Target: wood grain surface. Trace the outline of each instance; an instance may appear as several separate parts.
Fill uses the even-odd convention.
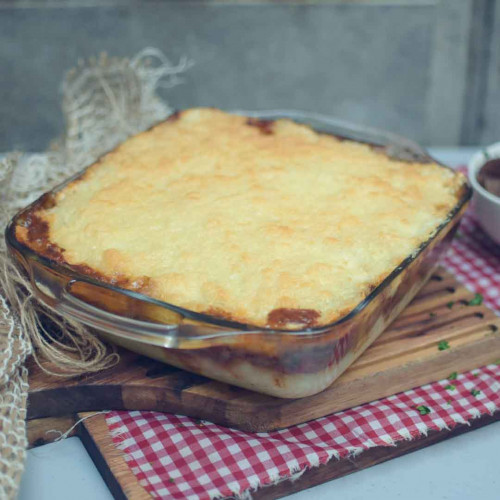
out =
[[[85,419],[78,428],[78,434],[92,459],[115,499],[148,500],[152,498],[142,487],[126,463],[124,453],[115,446],[113,442],[103,414],[81,413],[76,417],[79,419]]]
[[[49,376],[32,363],[30,370],[30,389],[28,409],[28,418],[54,417],[86,411],[110,409],[155,410],[182,414],[249,431],[263,431],[287,427],[444,378],[453,371],[461,372],[485,365],[500,358],[500,319],[485,307],[468,305],[474,295],[462,286],[450,275],[440,269],[400,316],[334,384],[319,394],[300,399],[289,400],[263,395],[208,379],[127,351],[121,351],[121,362],[115,367],[97,374],[85,375],[69,380]],[[449,341],[450,348],[441,352],[437,344],[443,340]]]
[[[65,416],[41,418],[27,421],[27,429],[28,447],[31,448],[54,442],[70,429],[75,424],[75,418],[72,414]],[[67,435],[67,437],[73,436],[76,432],[76,428],[73,428]]]

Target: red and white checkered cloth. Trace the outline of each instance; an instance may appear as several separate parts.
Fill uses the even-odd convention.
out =
[[[307,468],[326,463],[333,457],[338,459],[377,446],[389,446],[403,439],[411,439],[426,433],[431,429],[437,430],[450,427],[487,413],[491,414],[500,408],[500,365],[491,365],[459,376],[455,381],[444,380],[280,431],[253,434],[232,429],[182,416],[152,412],[109,412],[106,418],[114,443],[125,452],[126,461],[142,486],[155,498],[200,499],[243,495],[248,491],[299,474]],[[473,291],[483,294],[486,305],[500,311],[500,250],[479,228],[473,214],[469,212],[464,218],[459,235],[454,241],[450,252],[443,264]],[[416,408],[421,405],[430,409],[430,413],[422,415]]]
[[[500,247],[481,229],[473,212],[470,208],[462,219],[459,231],[447,255],[441,263],[460,281],[470,289],[483,295],[485,304],[495,311],[500,312]]]

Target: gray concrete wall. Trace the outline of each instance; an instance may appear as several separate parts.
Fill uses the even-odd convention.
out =
[[[119,0],[96,2],[80,0],[30,2],[23,0],[0,1],[0,152],[15,148],[32,151],[41,150],[62,131],[63,121],[60,106],[60,83],[65,73],[76,61],[106,51],[109,55],[132,56],[146,46],[158,47],[174,60],[185,54],[196,63],[186,75],[186,83],[167,92],[168,101],[177,108],[204,105],[239,109],[290,108],[323,112],[351,121],[389,129],[427,144],[455,144],[500,139],[500,119],[490,108],[500,97],[498,69],[499,50],[490,50],[490,45],[499,40],[500,22],[491,23],[491,30],[482,32],[482,24],[491,19],[485,13],[495,11],[495,0],[388,1],[238,2],[151,0],[147,1]],[[484,102],[476,96],[482,87],[485,95]]]

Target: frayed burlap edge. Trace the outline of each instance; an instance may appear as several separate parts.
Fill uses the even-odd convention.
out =
[[[45,192],[80,170],[128,136],[145,129],[168,116],[173,111],[156,94],[158,87],[169,88],[181,82],[180,75],[192,64],[184,58],[175,66],[157,49],[147,48],[132,59],[111,59],[105,56],[85,62],[79,60],[78,67],[69,72],[63,84],[63,106],[67,127],[64,136],[54,142],[52,151],[35,155],[9,154],[0,161],[0,225],[3,229],[15,213]],[[0,498],[15,498],[23,470],[27,443],[25,424],[28,383],[28,375],[24,363],[31,353],[44,371],[65,377],[110,367],[117,362],[118,356],[97,338],[93,332],[82,324],[63,317],[38,302],[33,294],[28,280],[14,265],[8,257],[4,238],[0,238]]]

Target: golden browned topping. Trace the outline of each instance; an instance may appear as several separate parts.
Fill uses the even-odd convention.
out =
[[[58,193],[54,205],[39,209],[35,215],[44,226],[53,252],[57,247],[66,263],[137,289],[137,283],[148,283],[143,292],[159,299],[197,311],[219,311],[219,316],[260,326],[287,327],[288,323],[310,326],[330,323],[352,309],[386,276],[432,234],[457,202],[457,194],[464,181],[462,176],[433,163],[421,164],[395,161],[365,145],[322,134],[288,120],[269,122],[252,120],[213,109],[192,109],[128,140],[87,170],[83,177]],[[30,244],[29,229],[17,233]]]

